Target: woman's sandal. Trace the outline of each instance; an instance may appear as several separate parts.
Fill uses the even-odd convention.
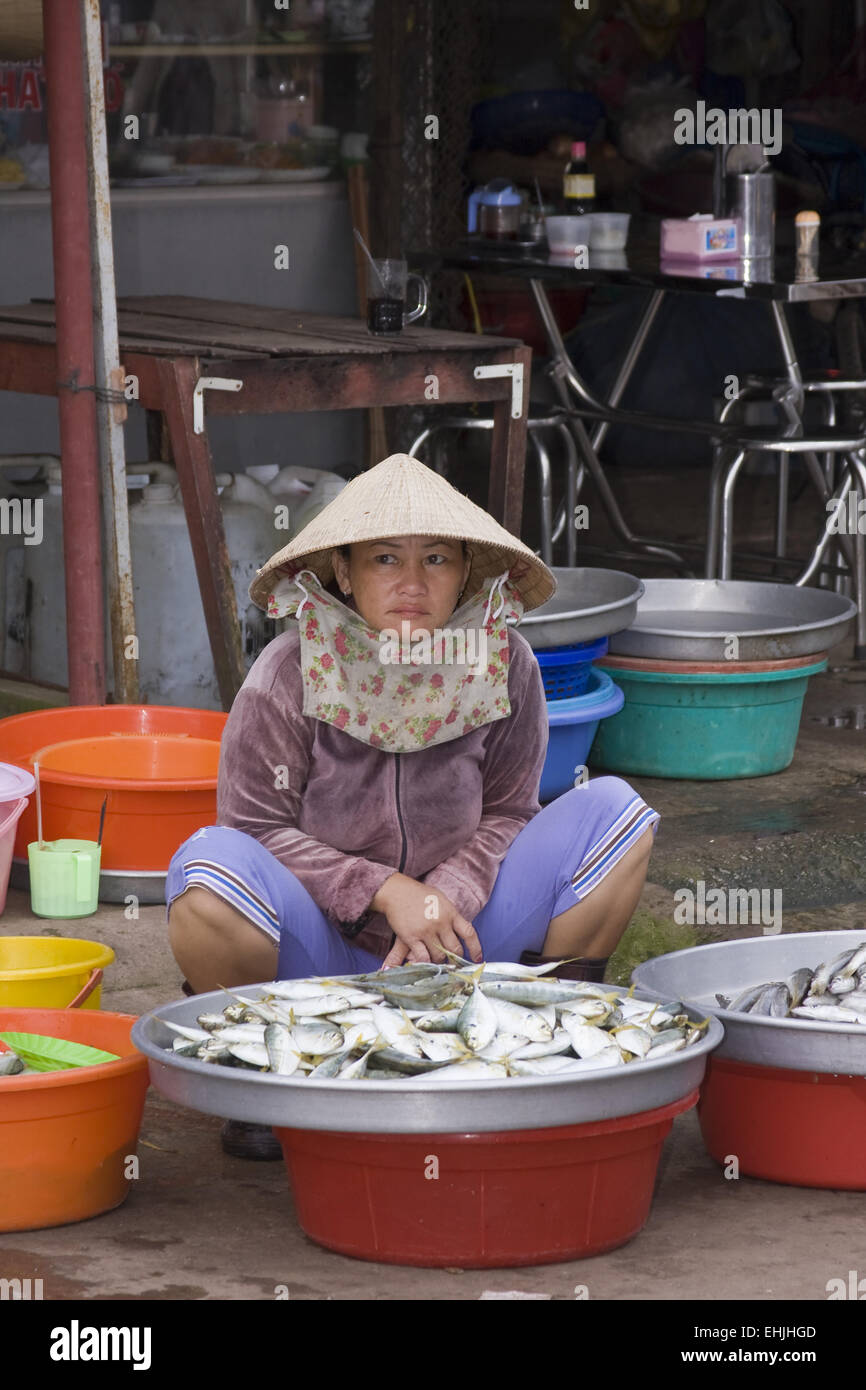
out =
[[[283,1155],[282,1149],[270,1126],[227,1119],[221,1130],[221,1142],[223,1151],[231,1156],[244,1159],[263,1161],[271,1161],[282,1159]]]
[[[262,1161],[274,1161],[283,1158],[282,1149],[270,1126],[227,1119],[221,1130],[221,1142],[223,1151],[231,1156],[246,1159]],[[185,979],[181,986],[183,994],[188,997],[194,997],[196,992]]]

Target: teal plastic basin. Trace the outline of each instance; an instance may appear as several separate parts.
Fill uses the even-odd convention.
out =
[[[589,760],[590,766],[617,772],[656,777],[701,780],[733,779],[767,775],[784,769],[792,762],[809,676],[827,669],[827,658],[785,671],[680,674],[608,669],[626,696],[623,710],[600,723]]]

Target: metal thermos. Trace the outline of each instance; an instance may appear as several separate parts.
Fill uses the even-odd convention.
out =
[[[774,255],[775,233],[775,184],[773,171],[768,169],[750,173],[726,174],[726,190],[727,216],[740,220],[742,229],[740,255],[748,258],[763,259]]]

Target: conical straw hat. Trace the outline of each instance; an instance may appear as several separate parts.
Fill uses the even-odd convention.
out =
[[[407,454],[395,454],[349,481],[339,494],[288,544],[273,555],[257,573],[248,590],[252,601],[264,609],[279,577],[292,577],[304,568],[312,569],[324,586],[334,578],[331,550],[347,544],[410,535],[426,535],[466,541],[473,559],[464,592],[467,599],[477,593],[485,580],[515,566],[515,583],[527,612],[545,602],[556,590],[556,580],[548,567],[521,541],[434,471]]]

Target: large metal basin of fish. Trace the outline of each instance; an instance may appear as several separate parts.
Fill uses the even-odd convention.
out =
[[[815,968],[848,949],[853,949],[866,941],[866,930],[855,930],[767,936],[705,945],[672,953],[645,962],[632,973],[635,984],[655,995],[679,998],[700,1012],[723,1022],[724,1039],[716,1054],[718,1058],[789,1070],[849,1076],[866,1076],[866,1028],[821,1020],[756,1016],[719,1007],[716,992],[732,998],[749,986],[772,981],[784,981],[800,967]]]
[[[132,1042],[148,1057],[151,1081],[158,1091],[170,1099],[211,1115],[284,1128],[363,1134],[469,1134],[549,1128],[609,1120],[642,1113],[684,1098],[701,1085],[709,1054],[722,1043],[723,1029],[717,1019],[711,1019],[705,1037],[675,1054],[575,1076],[516,1077],[451,1082],[404,1080],[314,1080],[223,1066],[180,1056],[170,1050],[174,1035],[165,1021],[194,1027],[198,1015],[223,1008],[226,995],[219,991],[161,1006],[140,1018],[132,1030]],[[269,984],[244,986],[243,995],[257,1000],[269,992]],[[637,990],[634,997],[655,1001],[659,995]],[[688,1011],[696,1023],[705,1018],[706,1012]],[[611,986],[610,993],[626,993]]]

